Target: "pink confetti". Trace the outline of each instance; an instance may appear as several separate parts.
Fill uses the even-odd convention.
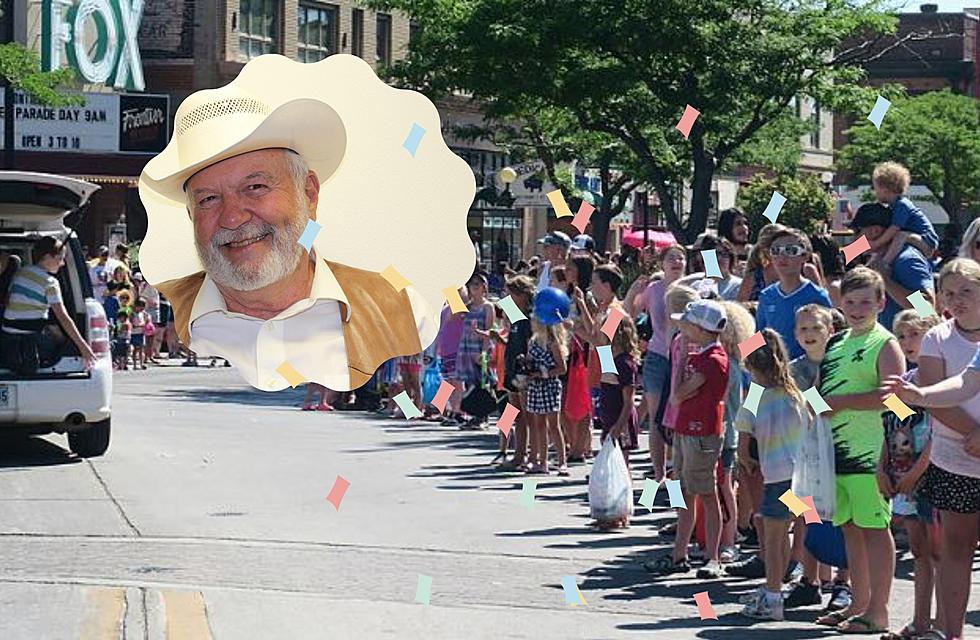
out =
[[[327,501],[334,505],[338,512],[340,509],[341,503],[347,490],[351,483],[342,476],[338,475],[332,488],[327,497]]]
[[[709,619],[717,620],[718,618],[709,598],[708,591],[694,593],[694,599],[697,604],[700,617],[702,620]]]
[[[596,208],[583,200],[571,224],[578,229],[580,233],[584,233],[587,225],[592,214]]]
[[[700,111],[687,104],[683,115],[675,128],[681,132],[685,139],[688,139],[690,134],[691,129],[695,121],[700,114]]]
[[[508,437],[514,421],[519,413],[519,410],[511,404],[508,403],[497,423],[498,429],[503,433],[504,437]]]

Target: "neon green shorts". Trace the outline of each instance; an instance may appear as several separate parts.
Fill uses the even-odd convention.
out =
[[[838,526],[852,522],[858,527],[870,529],[884,529],[890,527],[891,517],[891,502],[880,493],[875,474],[836,475],[836,502],[834,510],[833,525]]]

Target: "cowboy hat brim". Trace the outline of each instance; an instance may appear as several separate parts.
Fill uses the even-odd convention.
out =
[[[222,149],[209,150],[203,153],[186,153],[189,157],[183,157],[173,139],[167,147],[148,163],[144,170],[145,185],[165,198],[182,203],[186,201],[184,186],[192,176],[207,167],[232,157],[260,149],[281,148],[290,149],[302,156],[322,185],[336,172],[343,160],[347,144],[346,130],[338,113],[325,102],[315,99],[301,98],[284,103],[276,108],[251,131],[244,131],[239,141]]]

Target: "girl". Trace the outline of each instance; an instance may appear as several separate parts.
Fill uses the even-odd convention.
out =
[[[130,318],[132,327],[131,338],[133,366],[134,370],[137,368],[144,370],[148,369],[145,362],[145,351],[146,341],[145,330],[151,318],[145,309],[145,302],[141,299],[137,299],[134,305],[134,310]]]
[[[129,320],[129,311],[125,310],[120,310],[117,315],[117,319],[115,327],[115,335],[113,348],[116,369],[121,370],[128,370],[129,355],[131,340],[132,325]]]
[[[719,235],[731,243],[735,252],[731,260],[732,272],[737,275],[741,275],[751,247],[749,243],[750,230],[748,218],[741,209],[734,207],[722,211],[719,215],[717,226]]]
[[[583,463],[591,456],[592,446],[591,424],[592,420],[592,394],[587,371],[590,354],[589,332],[586,317],[594,317],[597,306],[589,290],[595,263],[588,257],[576,257],[565,266],[567,285],[566,291],[573,302],[570,315],[573,320],[569,360],[569,383],[565,389],[562,418],[566,440],[569,446],[569,462]]]
[[[558,415],[561,408],[562,383],[559,377],[567,371],[565,363],[568,353],[566,342],[566,332],[562,322],[546,326],[536,317],[531,319],[532,333],[528,350],[528,366],[531,372],[527,392],[527,407],[531,428],[531,448],[534,461],[527,473],[549,475],[548,457],[549,433],[554,438],[558,462],[558,476],[568,476],[564,438],[558,426]]]
[[[487,333],[494,324],[494,306],[486,300],[488,282],[481,273],[475,273],[470,279],[466,286],[469,297],[467,304],[468,310],[464,320],[457,355],[456,365],[460,380],[466,388],[490,384],[495,385],[495,381],[484,380],[490,373],[484,373],[483,365],[484,357],[493,348]],[[479,430],[486,427],[487,416],[473,416],[467,424],[459,425],[463,430]]]
[[[461,415],[458,411],[462,395],[462,386],[457,371],[458,350],[466,317],[465,313],[453,313],[448,304],[442,309],[439,333],[437,339],[437,352],[442,368],[441,372],[444,379],[455,388],[449,397],[443,412],[444,417],[441,424],[444,426],[457,427],[462,424]],[[461,298],[466,302],[466,292],[461,289]]]
[[[401,377],[402,387],[407,393],[409,397],[415,405],[421,411],[424,407],[421,385],[421,354],[415,354],[413,355],[399,356],[397,360],[398,368]]]
[[[304,411],[333,411],[334,407],[328,403],[327,398],[329,390],[324,386],[310,381],[306,386],[306,393],[302,409]],[[315,396],[319,397],[319,402],[314,405],[313,398]]]

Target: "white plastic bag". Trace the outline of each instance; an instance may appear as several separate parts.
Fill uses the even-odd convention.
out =
[[[822,520],[831,520],[833,516],[836,490],[833,439],[829,424],[818,414],[805,431],[798,456],[795,462],[792,483],[792,492],[800,498],[812,496],[818,514]]]
[[[612,521],[631,516],[633,512],[631,479],[624,458],[615,437],[607,437],[599,453],[595,458],[590,475],[588,492],[591,517],[599,521]]]

